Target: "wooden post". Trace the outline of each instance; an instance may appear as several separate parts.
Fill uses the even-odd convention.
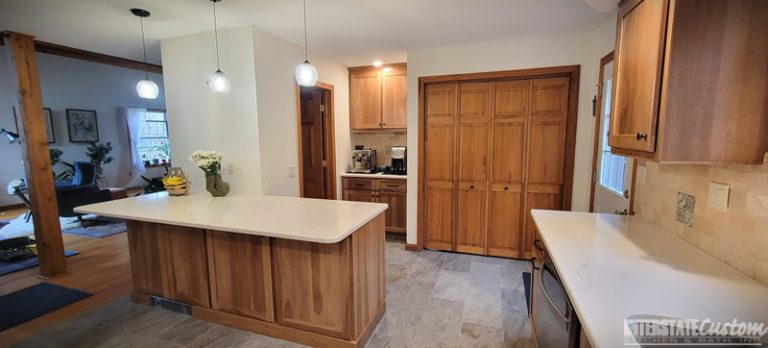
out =
[[[40,272],[41,277],[52,277],[66,272],[63,242],[48,146],[41,91],[35,54],[35,44],[32,36],[4,31],[3,36],[11,79],[17,83],[21,149],[23,158],[33,220],[35,238],[37,243]]]

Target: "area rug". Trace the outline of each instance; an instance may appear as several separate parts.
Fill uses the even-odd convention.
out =
[[[528,310],[529,316],[531,312],[531,273],[529,272],[522,272],[522,276],[523,280],[525,295],[526,299],[526,303]]]
[[[125,232],[127,229],[125,222],[119,221],[108,221],[102,225],[93,225],[89,222],[86,222],[87,227],[77,227],[64,230],[62,232],[66,234],[72,234],[90,238],[103,238]]]
[[[11,273],[26,269],[37,266],[39,264],[39,260],[36,256],[12,262],[4,262],[0,261],[0,276]],[[67,257],[79,254],[79,252],[72,250],[64,250],[65,257]]]
[[[88,297],[93,294],[82,291],[68,288],[49,283],[41,283],[0,297],[0,306],[3,310],[3,314],[0,317],[0,332],[8,329]]]
[[[86,215],[82,218],[86,221],[86,228],[83,227],[76,217],[64,218],[60,218],[60,223],[63,233],[74,234],[90,238],[102,238],[127,231],[124,220],[118,219],[113,219],[91,215]],[[32,220],[26,222],[23,215],[10,221],[10,223],[0,228],[0,240],[23,236],[34,238],[34,226]]]

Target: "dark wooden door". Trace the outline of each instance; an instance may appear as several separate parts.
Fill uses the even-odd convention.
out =
[[[301,88],[301,127],[302,165],[303,197],[310,198],[327,198],[326,172],[325,169],[327,156],[324,135],[325,131],[324,126],[324,93],[322,89],[316,88]]]

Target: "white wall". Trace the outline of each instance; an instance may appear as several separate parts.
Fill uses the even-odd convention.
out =
[[[138,98],[134,84],[144,77],[144,73],[140,71],[46,54],[36,54],[44,105],[53,111],[53,127],[56,141],[49,146],[62,149],[64,161],[86,161],[85,149],[88,145],[69,143],[65,109],[70,108],[96,110],[99,133],[99,142],[111,141],[114,147],[112,154],[114,161],[104,167],[104,173],[110,186],[124,186],[141,184],[140,178],[135,181],[130,175],[131,163],[127,129],[125,121],[117,112],[118,108],[124,106],[137,106],[161,109],[165,108],[162,87],[159,99],[151,101]],[[10,78],[6,64],[7,58],[4,54],[0,56],[0,121],[0,127],[15,131],[13,108],[15,104],[15,89]],[[3,191],[10,180],[24,176],[19,143],[9,144],[5,141],[0,140],[0,158],[2,162],[0,169],[0,181]],[[2,194],[0,198],[0,206],[20,203],[15,197]],[[162,75],[152,74],[150,78],[162,86]],[[62,166],[57,166],[57,170],[64,170]]]
[[[615,13],[598,22],[581,28],[575,28],[559,33],[523,36],[474,43],[408,51],[408,129],[415,130],[408,133],[408,146],[412,149],[418,149],[418,78],[424,76],[520,69],[568,65],[581,65],[572,205],[573,210],[586,211],[588,207],[591,173],[594,121],[591,112],[591,100],[596,92],[595,86],[598,76],[599,59],[612,50],[615,31]],[[408,188],[407,243],[416,243],[417,221],[417,171],[419,160],[417,151],[409,151],[408,164]]]
[[[257,28],[253,28],[256,72],[257,97],[260,129],[260,139],[262,164],[262,186],[265,194],[291,196],[299,196],[299,176],[288,177],[289,167],[294,166],[298,172],[298,138],[296,100],[296,85],[293,73],[296,65],[304,60],[304,52],[303,48]],[[336,163],[337,172],[345,171],[351,162],[351,152],[349,122],[348,72],[346,67],[310,53],[310,61],[315,64],[319,72],[319,81],[334,85],[334,104]],[[340,175],[336,175],[337,185],[337,197],[341,197]]]
[[[217,150],[225,155],[224,179],[230,182],[233,193],[263,194],[299,196],[298,175],[289,178],[289,167],[298,165],[296,110],[296,89],[293,74],[296,65],[303,60],[303,48],[254,27],[242,27],[219,31],[221,67],[232,83],[231,92],[224,94],[214,94],[204,84],[205,79],[215,68],[215,55],[212,32],[165,40],[161,43],[166,89],[167,108],[172,139],[171,143],[174,165],[183,166],[186,172],[192,174],[193,190],[203,190],[203,175],[185,158],[196,149]],[[311,61],[318,67],[321,81],[335,85],[335,106],[337,170],[346,169],[351,155],[348,126],[348,84],[346,67],[310,54]]]

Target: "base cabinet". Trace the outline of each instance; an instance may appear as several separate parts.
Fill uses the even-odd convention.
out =
[[[380,214],[341,242],[328,244],[299,241],[128,220],[128,232],[133,282],[133,300],[150,305],[150,296],[160,297],[191,305],[192,316],[234,327],[318,347],[363,347],[385,311],[386,281],[384,250],[384,215]]]
[[[406,191],[406,181],[401,179],[379,179],[357,178],[344,178],[342,182],[343,186],[343,200],[363,202],[375,202],[388,204],[389,208],[385,211],[385,228],[386,232],[406,234],[406,215],[407,211],[406,206],[407,202]]]

